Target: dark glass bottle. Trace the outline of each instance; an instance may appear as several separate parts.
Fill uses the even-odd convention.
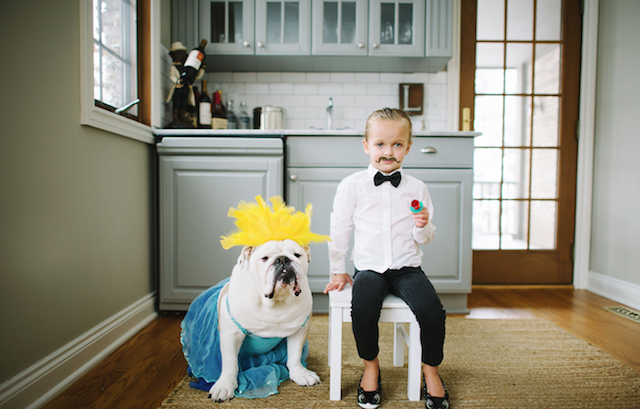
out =
[[[203,90],[198,101],[199,110],[198,111],[198,128],[207,129],[212,129],[212,109],[211,100],[207,92],[207,84],[206,79],[202,81]]]
[[[198,47],[191,50],[183,66],[183,68],[180,81],[186,85],[194,84],[193,83],[205,57],[204,49],[207,43],[207,39],[203,39]]]
[[[227,129],[227,121],[225,113],[224,113],[221,101],[221,90],[214,92],[214,101],[212,109],[212,129]]]

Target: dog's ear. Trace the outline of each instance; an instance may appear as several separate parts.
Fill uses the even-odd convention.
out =
[[[312,261],[310,259],[310,246],[308,245],[304,247],[307,257],[308,262]]]
[[[250,246],[245,246],[241,251],[241,252],[238,258],[237,263],[242,266],[249,261],[251,255],[254,249],[254,247]]]

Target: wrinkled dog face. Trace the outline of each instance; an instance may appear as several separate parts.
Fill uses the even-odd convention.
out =
[[[309,248],[304,248],[291,240],[270,241],[256,248],[243,248],[243,253],[250,252],[249,259],[251,274],[258,274],[253,277],[254,282],[260,282],[261,294],[269,304],[268,300],[284,300],[289,303],[295,300],[302,290],[301,286],[306,284],[306,277],[309,255]]]

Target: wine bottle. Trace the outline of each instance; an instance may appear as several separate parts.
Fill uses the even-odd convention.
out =
[[[237,118],[233,110],[233,101],[228,101],[227,104],[227,110],[226,114],[228,123],[227,124],[227,129],[237,129]]]
[[[206,79],[202,81],[203,90],[201,94],[198,102],[199,106],[198,114],[198,128],[207,129],[212,129],[212,113],[211,100],[207,92],[207,84]]]
[[[198,47],[191,50],[183,66],[180,80],[182,84],[188,85],[192,84],[195,80],[197,73],[200,68],[205,57],[204,49],[207,43],[207,39],[203,39]]]
[[[246,103],[242,101],[240,105],[241,109],[239,117],[239,128],[242,129],[250,129],[251,125],[251,119],[248,114],[246,110]]]
[[[221,100],[221,91],[217,91],[213,94],[214,100],[212,111],[212,129],[227,129],[227,120],[225,115],[223,111]]]

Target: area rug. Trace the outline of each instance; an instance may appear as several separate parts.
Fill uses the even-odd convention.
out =
[[[459,318],[448,318],[445,346],[445,359],[439,371],[450,393],[452,409],[474,408],[597,408],[640,409],[640,374],[593,346],[552,323],[543,319],[505,320],[479,320]],[[357,408],[356,400],[357,388],[362,370],[361,362],[357,355],[349,324],[344,324],[343,333],[342,401],[329,401],[329,368],[327,364],[327,339],[328,317],[315,316],[311,319],[309,368],[318,373],[324,383],[311,387],[301,387],[287,380],[279,388],[279,394],[261,399],[236,399],[222,403],[215,403],[207,398],[207,393],[189,388],[189,378],[185,377],[163,403],[161,409],[239,408],[254,409]],[[383,402],[380,408],[425,408],[424,400],[417,402],[408,401],[406,393],[407,368],[395,368],[392,362],[392,324],[381,324],[380,355],[383,392]]]

